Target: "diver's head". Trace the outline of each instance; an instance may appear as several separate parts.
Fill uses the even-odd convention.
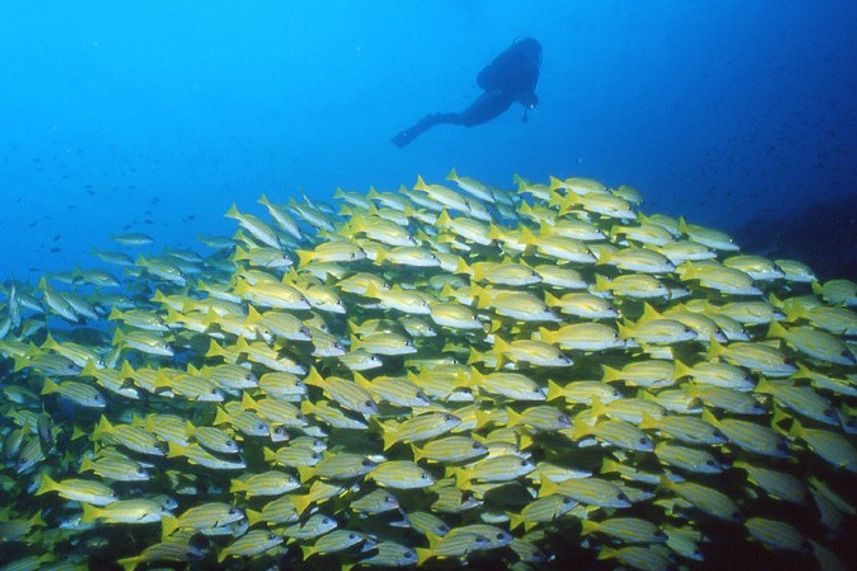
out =
[[[518,37],[514,43],[519,51],[531,54],[536,57],[541,57],[542,48],[541,44],[533,38],[527,37]]]

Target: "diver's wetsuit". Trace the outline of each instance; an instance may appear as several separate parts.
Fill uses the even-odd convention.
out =
[[[525,38],[517,41],[482,70],[477,78],[477,82],[485,92],[461,112],[451,112],[428,114],[417,123],[393,137],[392,142],[401,149],[424,132],[439,124],[455,124],[469,127],[490,121],[504,112],[517,100],[528,109],[533,108],[538,100],[535,91],[541,59],[541,45],[533,38]]]

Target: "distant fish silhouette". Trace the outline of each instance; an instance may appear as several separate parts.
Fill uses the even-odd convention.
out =
[[[399,133],[390,141],[401,149],[426,131],[439,124],[455,124],[470,127],[490,121],[503,113],[517,100],[526,108],[522,119],[525,123],[528,118],[527,112],[535,107],[538,101],[535,89],[538,79],[541,60],[541,44],[533,38],[523,38],[517,40],[507,49],[498,56],[477,75],[477,83],[485,92],[462,111],[428,114],[415,124]]]

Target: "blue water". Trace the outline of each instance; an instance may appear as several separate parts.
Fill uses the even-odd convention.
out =
[[[520,3],[505,1],[427,2],[0,2],[0,278],[33,279],[43,271],[94,265],[91,247],[111,247],[110,235],[126,228],[155,236],[157,246],[191,246],[199,233],[226,233],[234,226],[222,216],[232,201],[249,210],[262,192],[282,202],[301,189],[313,197],[329,197],[337,186],[354,190],[412,184],[418,172],[428,179],[441,179],[450,167],[497,185],[510,186],[513,172],[535,179],[576,175],[635,185],[646,195],[645,210],[687,215],[693,221],[733,231],[754,216],[798,211],[812,200],[846,201],[857,193],[857,33],[857,1],[800,2],[766,1],[664,2],[615,1]],[[542,102],[524,125],[520,105],[491,123],[473,128],[439,126],[400,151],[388,139],[429,111],[460,110],[479,93],[474,76],[519,35],[536,37],[543,45],[543,66],[537,91]]]

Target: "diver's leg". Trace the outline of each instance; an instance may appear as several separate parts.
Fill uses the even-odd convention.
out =
[[[514,97],[508,93],[501,91],[487,91],[480,96],[463,111],[459,115],[459,119],[458,123],[470,127],[485,123],[497,117],[507,110],[512,104]]]
[[[414,125],[402,131],[390,140],[393,144],[400,148],[404,147],[426,131],[439,124],[459,124],[462,122],[459,113],[436,113],[427,115]]]

